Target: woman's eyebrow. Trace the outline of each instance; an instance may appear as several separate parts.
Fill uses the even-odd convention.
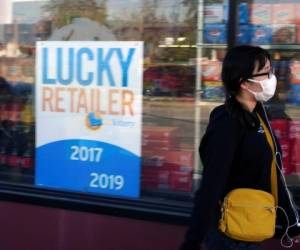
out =
[[[263,70],[260,71],[266,70],[270,70],[271,68],[272,67],[268,66],[261,69]]]

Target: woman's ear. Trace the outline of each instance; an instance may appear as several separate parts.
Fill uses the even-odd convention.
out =
[[[246,82],[242,82],[240,86],[241,89],[243,90],[247,90],[248,88],[248,84]]]

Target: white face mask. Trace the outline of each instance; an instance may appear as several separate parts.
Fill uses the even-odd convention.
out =
[[[256,92],[249,89],[247,90],[251,93],[252,93],[257,101],[261,101],[265,102],[272,98],[274,96],[276,88],[277,82],[276,76],[273,73],[270,78],[261,81],[257,80],[248,79],[248,81],[261,84],[262,90],[261,92]]]

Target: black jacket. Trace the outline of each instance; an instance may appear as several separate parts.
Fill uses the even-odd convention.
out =
[[[260,124],[257,113],[262,117],[267,125],[266,115],[262,106],[259,102],[252,113],[243,109],[238,101],[232,97],[227,100],[225,104],[217,107],[211,112],[209,123],[205,134],[202,139],[199,150],[200,156],[204,167],[201,184],[195,195],[193,211],[191,217],[190,225],[181,249],[186,250],[198,249],[210,227],[214,225],[213,221],[218,221],[220,214],[220,203],[229,191],[238,188],[248,188],[259,189],[271,193],[271,170],[272,152]],[[279,206],[283,207],[288,214],[291,226],[296,222],[296,216],[290,202],[283,178],[279,170],[277,171],[278,181],[278,194]],[[284,230],[279,228],[285,228],[286,222],[285,218],[278,210],[277,219],[277,223],[276,236],[280,237],[284,234]],[[295,226],[289,230],[290,236],[294,236],[300,233],[299,227]],[[277,148],[281,154],[281,148],[276,138],[275,141]],[[278,156],[278,164],[282,167]]]

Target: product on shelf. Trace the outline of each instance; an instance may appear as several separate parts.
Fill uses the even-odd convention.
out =
[[[170,150],[177,146],[178,144],[178,137],[174,138],[171,139],[173,140],[159,140],[147,139],[143,138],[142,143],[142,145],[143,149],[152,150],[154,150],[158,148],[161,150]]]
[[[23,168],[28,169],[33,167],[33,153],[31,149],[29,147],[27,150],[26,149],[22,155],[21,154],[20,161],[20,166]]]
[[[295,7],[295,22],[296,24],[300,24],[300,3],[296,3],[294,9]]]
[[[214,60],[207,60],[202,63],[202,69],[201,67],[202,73],[201,72],[202,80],[215,81],[219,81],[221,80],[220,76],[221,74],[222,64],[220,61]]]
[[[143,128],[143,135],[142,144],[143,150],[169,150],[173,149],[178,146],[179,142],[179,133],[178,135],[179,130],[177,127],[173,127],[153,126],[146,126],[144,127]]]
[[[300,84],[300,61],[294,61],[290,63],[290,67],[291,77],[290,82],[292,85],[295,84]]]
[[[21,118],[20,113],[22,109],[22,104],[19,102],[14,102],[13,104],[12,102],[10,109],[9,120],[13,122],[20,122]]]
[[[10,152],[7,157],[7,165],[10,167],[19,167],[20,158],[18,154],[18,150],[17,145],[14,145],[10,150]]]
[[[277,24],[272,26],[273,35],[272,42],[275,44],[294,44],[296,41],[296,25],[292,24],[280,25],[282,24]]]
[[[16,61],[18,60],[10,60],[6,62],[6,70],[7,76],[5,78],[10,81],[12,82],[16,82],[20,79],[22,74],[22,70],[21,65]]]
[[[300,175],[300,140],[296,140],[291,143],[290,159],[290,163],[292,168],[296,173],[296,174]]]
[[[209,100],[219,100],[223,98],[224,96],[224,88],[221,81],[203,81],[202,84],[203,84],[202,89],[203,89],[202,96],[204,99]]]
[[[290,104],[299,105],[300,105],[300,84],[290,84],[290,86],[288,92],[288,101]]]
[[[143,131],[142,165],[142,184],[143,188],[152,188],[173,190],[190,191],[187,187],[187,185],[191,185],[191,177],[189,178],[190,184],[175,184],[177,183],[181,183],[177,173],[183,173],[186,180],[186,176],[192,176],[193,164],[193,150],[189,150],[181,147],[179,136],[179,127],[149,126],[144,126]],[[172,177],[174,172],[175,177]]]
[[[250,41],[251,35],[250,31],[251,33],[251,26],[249,25],[241,25],[240,24],[239,29],[237,36],[237,42],[240,44],[248,44]]]
[[[25,58],[20,61],[22,71],[21,74],[21,78],[19,80],[20,82],[29,83],[33,83],[34,81],[34,62],[33,58]]]
[[[220,24],[224,22],[224,9],[223,4],[208,4],[204,6],[204,22],[207,23],[211,23],[215,24],[220,23]]]
[[[4,121],[9,119],[9,106],[5,103],[1,103],[0,108],[0,121]]]
[[[239,6],[239,23],[242,24],[247,24],[249,21],[249,7],[248,3],[240,3]],[[228,20],[228,4],[224,4],[224,19],[226,23]]]
[[[275,72],[276,76],[278,80],[278,78],[285,79],[287,78],[290,72],[290,61],[286,60],[280,60],[280,54],[278,54],[279,58],[272,61],[272,66],[275,70]]]
[[[300,25],[297,25],[296,30],[296,43],[299,44],[300,42]]]
[[[289,130],[289,121],[286,119],[275,119],[271,120],[270,124],[274,133],[278,139],[281,146],[282,151],[282,155],[283,171],[285,175],[288,175],[294,172],[294,168],[293,170],[291,163],[290,165],[290,149]]]
[[[300,121],[298,120],[292,120],[294,121],[289,121],[289,138],[292,140],[300,140]]]
[[[172,172],[170,178],[170,188],[174,190],[175,191],[179,191],[190,192],[192,189],[192,173],[174,172]]]
[[[272,4],[272,23],[275,24],[293,24],[295,21],[295,5],[292,3],[282,3],[278,4],[274,3],[276,4]]]
[[[206,24],[204,27],[204,42],[207,43],[214,43],[219,44],[226,43],[227,39],[226,26],[223,24]]]
[[[299,174],[300,174],[300,121],[290,121],[289,127],[290,126],[289,132],[290,150],[290,164],[293,169]]]
[[[295,172],[295,168],[294,167],[291,163],[290,154],[291,156],[290,147],[291,149],[291,144],[289,140],[285,138],[286,139],[280,139],[279,142],[281,146],[282,154],[282,167],[283,173],[284,175],[288,175],[293,173]]]
[[[249,21],[249,8],[247,3],[240,3],[239,8],[239,20],[240,24],[247,24]]]
[[[142,169],[141,182],[143,187],[146,188],[162,188],[166,189],[169,188],[169,180],[170,172],[167,170],[158,170],[154,168],[145,167],[143,168]]]
[[[175,137],[177,137],[179,132],[179,128],[177,127],[158,126],[143,126],[143,138],[147,139],[156,140],[171,140]]]
[[[27,103],[29,104],[25,104],[23,109],[21,111],[21,121],[26,124],[30,124],[34,122],[34,116],[32,108],[33,110],[33,108],[31,103]]]
[[[7,156],[5,151],[5,147],[6,146],[2,145],[0,147],[1,148],[0,151],[0,166],[6,166],[7,164]]]
[[[289,130],[289,121],[285,119],[273,119],[270,123],[271,126],[274,133],[279,140],[283,139],[287,139],[288,138]]]
[[[271,24],[272,18],[272,4],[261,4],[253,3],[255,4],[250,4],[250,23],[255,24]]]
[[[286,95],[289,87],[290,77],[290,62],[286,60],[280,60],[280,54],[278,54],[279,59],[278,57],[277,61],[275,58],[272,62],[272,65],[275,70],[275,72],[277,79],[277,84],[276,91],[279,95],[281,97],[285,97],[283,98],[284,100],[286,99]]]
[[[193,151],[189,150],[173,150],[169,151],[159,150],[155,150],[151,151],[143,151],[143,166],[148,167],[153,167],[166,170],[182,172],[192,172],[193,166]]]
[[[251,33],[250,31],[251,37],[251,43],[256,44],[270,44],[272,41],[272,30],[271,26],[263,25],[251,25]]]
[[[34,81],[34,59],[32,58],[0,58],[0,75],[3,77],[8,81],[16,83],[16,82],[23,83],[33,83]]]
[[[33,98],[32,93],[33,89],[33,85],[26,83],[16,81],[14,82],[3,81],[1,86],[0,93],[0,122],[3,129],[0,133],[0,166],[15,168],[21,168],[28,169],[33,167],[34,149],[34,126],[33,103]]]

